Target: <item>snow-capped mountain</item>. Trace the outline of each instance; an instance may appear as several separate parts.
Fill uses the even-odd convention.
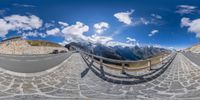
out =
[[[136,46],[132,47],[116,46],[107,46],[100,44],[84,43],[75,43],[73,42],[65,46],[67,47],[71,45],[78,47],[87,52],[89,52],[96,55],[102,56],[107,58],[123,60],[137,60],[146,59],[161,53],[165,52],[171,52],[171,51],[167,49],[161,48],[150,46]]]

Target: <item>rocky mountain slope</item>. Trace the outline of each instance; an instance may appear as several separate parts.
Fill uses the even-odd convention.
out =
[[[163,48],[159,48],[151,46],[144,46],[140,47],[140,46],[129,47],[115,46],[113,47],[107,46],[100,44],[83,43],[74,43],[74,42],[65,46],[65,47],[69,47],[71,45],[78,47],[87,52],[93,53],[93,54],[101,56],[108,58],[122,60],[138,60],[145,59],[158,55],[162,53],[168,53],[172,51]]]
[[[198,45],[195,45],[191,47],[185,49],[184,51],[188,51],[196,53],[200,53],[200,44],[196,44]]]

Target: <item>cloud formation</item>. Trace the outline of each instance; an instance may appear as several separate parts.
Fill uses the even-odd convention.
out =
[[[55,29],[48,30],[46,31],[47,35],[50,35],[55,36],[59,35],[60,31],[60,29],[58,28],[53,28]]]
[[[67,26],[70,24],[60,21],[57,23],[59,24],[66,27]]]
[[[133,45],[136,41],[137,40],[130,37],[125,38],[128,40],[125,42],[129,43],[133,43]]]
[[[91,36],[89,36],[89,40],[88,38],[89,42],[95,43],[106,44],[114,39],[112,37],[104,36],[100,36],[95,34]]]
[[[119,20],[118,21],[123,23],[129,25],[133,23],[131,15],[134,11],[135,10],[130,10],[132,11],[121,12],[115,13],[114,16],[115,17]]]
[[[76,24],[69,26],[68,26],[63,29],[62,29],[61,33],[62,32],[66,40],[77,40],[75,41],[87,40],[87,38],[84,34],[84,33],[89,31],[89,26],[88,26],[81,22],[76,22]]]
[[[0,19],[0,37],[5,37],[8,33],[10,31],[17,31],[19,32],[29,30],[37,29],[41,27],[43,22],[40,18],[34,15],[27,16],[15,15],[10,15],[12,16],[8,16]]]
[[[151,14],[151,16],[156,18],[157,19],[162,19],[162,16],[161,16],[157,14]]]
[[[140,17],[140,21],[138,21],[145,25],[147,25],[151,23],[151,22],[146,19],[142,17],[141,19]]]
[[[26,4],[24,4],[14,3],[13,6],[18,7],[22,7],[33,8],[37,6]]]
[[[96,33],[100,34],[107,30],[109,28],[109,24],[106,22],[100,22],[95,24],[93,25],[95,26],[93,26],[96,32]]]
[[[150,34],[147,35],[150,37],[154,35],[160,31],[158,30],[152,30]]]
[[[194,13],[197,9],[197,7],[196,6],[186,5],[179,5],[178,4],[176,13],[178,13],[182,15],[186,14],[190,14]]]
[[[35,31],[23,32],[22,34],[22,38],[32,37],[36,37],[41,36],[39,37],[45,38],[47,35],[44,33],[38,32],[36,29]]]
[[[190,20],[190,18],[183,17],[181,20],[181,27],[187,27],[188,29],[187,28],[188,32],[192,32],[196,34],[196,37],[200,38],[200,18],[194,20]]]

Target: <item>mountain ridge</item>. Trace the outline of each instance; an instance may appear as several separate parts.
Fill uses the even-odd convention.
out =
[[[163,48],[161,48],[150,46],[137,46],[137,45],[133,47],[121,46],[108,46],[101,44],[84,43],[78,43],[72,42],[68,44],[64,47],[75,46],[83,50],[84,51],[100,56],[113,59],[122,60],[134,60],[134,61],[138,60],[142,60],[147,59],[153,57],[162,53],[170,53],[171,51],[167,49]]]

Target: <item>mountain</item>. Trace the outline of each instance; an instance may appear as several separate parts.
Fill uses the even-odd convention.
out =
[[[197,45],[194,45],[184,50],[184,51],[188,51],[196,53],[200,53],[200,44],[195,44]]]
[[[145,59],[158,55],[162,53],[168,53],[172,51],[162,48],[160,48],[151,46],[147,46],[139,47],[141,46],[128,47],[118,46],[110,47],[112,46],[107,46],[100,44],[84,43],[75,43],[73,42],[69,44],[64,47],[69,47],[71,45],[78,47],[87,52],[89,52],[96,55],[101,56],[108,58],[122,60],[138,60]]]

